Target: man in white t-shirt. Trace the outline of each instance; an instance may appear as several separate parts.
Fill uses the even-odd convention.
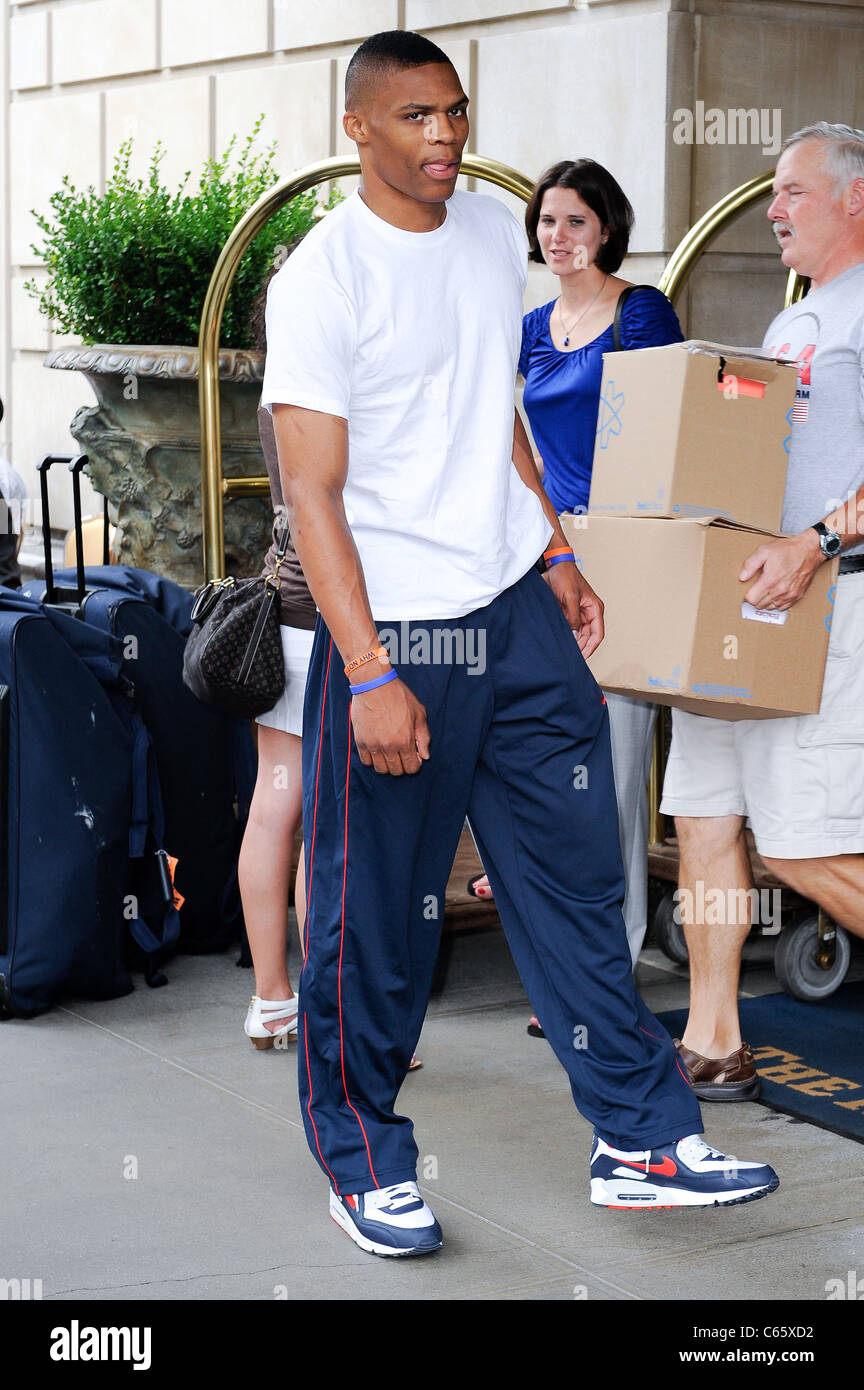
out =
[[[539,480],[513,398],[527,260],[523,233],[502,202],[454,189],[468,132],[467,99],[447,55],[420,35],[396,31],[372,36],[356,52],[347,71],[345,129],[361,152],[362,184],[307,236],[270,284],[267,311],[268,349],[262,403],[272,409],[284,494],[297,553],[320,612],[306,692],[303,749],[308,908],[299,1013],[300,1094],[307,1141],[331,1183],[330,1216],[366,1251],[389,1255],[421,1254],[441,1246],[441,1229],[417,1188],[413,1126],[393,1109],[422,1025],[439,941],[447,878],[467,812],[522,980],[583,1112],[596,1126],[590,1164],[592,1202],[606,1206],[707,1205],[762,1197],[779,1183],[771,1167],[725,1159],[702,1142],[699,1108],[669,1039],[634,991],[621,906],[624,891],[605,702],[583,659],[602,639],[602,605],[580,573]]]

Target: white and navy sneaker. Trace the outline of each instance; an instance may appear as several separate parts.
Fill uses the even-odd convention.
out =
[[[361,1193],[338,1195],[330,1188],[330,1216],[364,1251],[383,1256],[407,1256],[424,1254],[441,1248],[443,1241],[441,1227],[412,1180]]]
[[[698,1135],[690,1135],[671,1144],[645,1152],[626,1152],[612,1148],[595,1134],[590,1161],[591,1201],[595,1204],[617,1209],[658,1208],[729,1205],[756,1200],[776,1190],[780,1179],[770,1166],[726,1156],[710,1146]]]

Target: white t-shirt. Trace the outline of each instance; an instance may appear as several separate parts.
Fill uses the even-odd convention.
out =
[[[515,378],[521,338],[522,296],[526,279],[526,243],[521,227],[502,203],[488,196],[456,191],[446,203],[446,220],[434,232],[416,233],[397,228],[372,213],[356,190],[311,230],[269,284],[266,315],[267,351],[261,404],[288,403],[348,420],[348,473],[343,495],[346,516],[361,560],[374,620],[455,618],[484,606],[531,569],[553,533],[537,495],[522,482],[512,462]]]

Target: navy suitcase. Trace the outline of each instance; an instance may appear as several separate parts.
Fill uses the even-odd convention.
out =
[[[158,808],[147,734],[124,686],[122,643],[58,611],[52,611],[17,591],[0,589],[0,812],[8,846],[0,877],[0,1014],[26,1016],[41,1012],[67,993],[102,999],[125,994],[133,988],[126,962],[130,931],[147,957],[159,952],[179,927],[176,913],[167,904],[156,934],[143,919],[131,888],[130,855],[141,861],[158,838]]]
[[[165,817],[165,845],[178,860],[174,884],[185,900],[181,912],[180,949],[189,952],[220,951],[239,939],[244,927],[235,867],[255,780],[255,752],[249,720],[234,719],[200,703],[182,682],[182,662],[193,596],[179,586],[146,571],[112,566],[88,568],[80,615],[87,623],[120,638],[126,658],[126,671],[135,686],[137,703],[153,739]],[[65,585],[71,578],[71,572],[60,572],[56,578]]]
[[[237,877],[237,859],[256,777],[256,757],[250,724],[200,703],[182,682],[183,651],[191,625],[192,595],[178,585],[149,571],[110,565],[84,568],[81,538],[80,474],[87,455],[70,460],[48,456],[41,465],[46,580],[26,586],[24,592],[50,605],[65,607],[85,622],[120,639],[125,657],[125,672],[135,686],[136,702],[153,740],[164,818],[165,847],[177,861],[174,884],[184,900],[180,915],[180,948],[188,952],[221,951],[242,936],[244,927]],[[54,462],[68,462],[72,477],[77,555],[76,569],[52,572],[46,474]],[[108,527],[106,510],[103,555],[107,561]]]

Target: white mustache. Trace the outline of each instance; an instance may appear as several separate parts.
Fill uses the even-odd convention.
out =
[[[794,229],[787,223],[778,222],[773,224],[772,230],[779,243],[779,233],[785,231],[794,236]]]

